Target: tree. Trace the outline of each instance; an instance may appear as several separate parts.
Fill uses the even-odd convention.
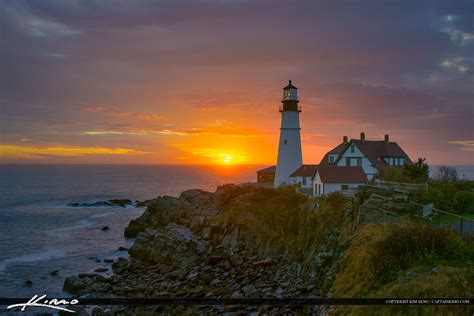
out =
[[[405,176],[410,180],[414,182],[423,182],[428,180],[429,174],[429,167],[427,163],[426,162],[426,158],[418,158],[418,159],[415,163],[411,164],[406,164],[404,165],[403,174]]]
[[[438,180],[448,182],[454,182],[458,180],[458,175],[457,170],[456,168],[442,165],[443,166],[439,166],[437,174],[435,178]]]
[[[389,166],[388,168],[382,169],[379,173],[377,177],[378,178],[385,181],[389,181],[398,182],[403,181],[403,178],[402,173],[400,169],[393,166]]]
[[[462,213],[466,213],[470,212],[474,210],[474,194],[473,192],[465,191],[457,191],[453,198],[455,203],[455,207],[457,208],[457,212]]]

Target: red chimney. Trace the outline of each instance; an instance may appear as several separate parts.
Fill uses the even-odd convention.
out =
[[[360,140],[364,141],[365,139],[365,134],[366,133],[362,132],[360,134]]]
[[[389,136],[387,133],[385,136],[385,141],[388,142],[389,142]]]
[[[347,143],[348,141],[348,136],[343,136],[343,143]]]

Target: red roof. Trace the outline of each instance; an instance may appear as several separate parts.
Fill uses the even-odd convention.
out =
[[[276,166],[272,166],[265,168],[257,171],[257,173],[270,174],[275,174],[276,170]]]
[[[327,165],[322,165],[318,166],[317,174],[320,176],[321,182],[326,183],[367,183],[368,181],[367,177],[362,167],[358,166],[350,166],[352,167],[344,166],[339,166],[331,164]]]
[[[289,176],[291,177],[313,177],[316,172],[318,166],[316,165],[303,165],[300,167]]]
[[[321,165],[325,164],[329,164],[328,157],[330,155],[339,155],[345,147],[348,144],[346,143],[341,143],[325,154],[325,155],[322,159],[319,164]]]

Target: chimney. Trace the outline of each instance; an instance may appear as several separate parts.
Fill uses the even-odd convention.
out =
[[[360,134],[360,140],[363,141],[365,140],[365,134],[366,133],[362,132]]]
[[[348,136],[343,136],[343,143],[347,143],[348,141]]]
[[[384,138],[385,138],[385,142],[389,142],[389,136],[387,133]]]

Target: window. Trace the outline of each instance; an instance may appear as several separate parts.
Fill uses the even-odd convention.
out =
[[[329,156],[329,162],[332,163],[334,162],[334,156]]]
[[[350,149],[352,154],[353,153],[355,152],[355,145],[353,144],[352,143]]]
[[[341,190],[349,190],[349,186],[347,184],[343,184],[342,186],[341,184]]]
[[[303,180],[302,185],[305,186],[306,186],[307,182],[307,178],[305,177],[303,177]]]
[[[318,184],[318,190],[317,188],[318,195],[322,194],[321,189],[321,184]]]
[[[357,166],[362,166],[362,158],[358,157],[360,158],[357,158]]]
[[[284,145],[287,145],[287,139],[284,139]]]
[[[350,161],[352,160],[350,158],[346,158],[346,166],[350,166],[351,165]]]

